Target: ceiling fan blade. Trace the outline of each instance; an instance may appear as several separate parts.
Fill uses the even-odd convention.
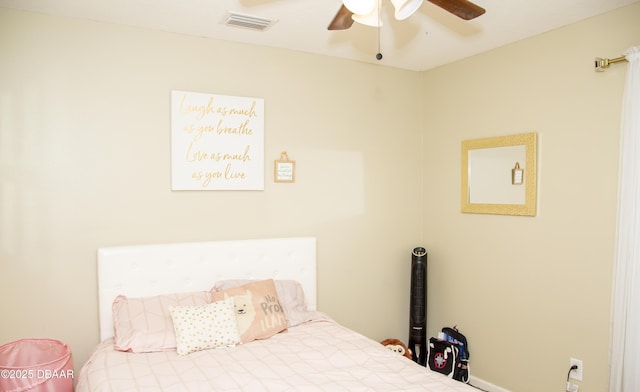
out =
[[[343,4],[334,18],[328,26],[328,30],[342,30],[350,28],[354,22],[352,18],[353,12],[349,11]]]
[[[430,2],[459,17],[465,20],[470,20],[475,18],[485,13],[485,9],[477,5],[466,0],[427,0]]]

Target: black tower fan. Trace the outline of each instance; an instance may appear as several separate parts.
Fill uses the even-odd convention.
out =
[[[427,255],[426,250],[421,247],[413,248],[412,254],[411,275],[410,314],[410,327],[408,348],[412,351],[412,359],[420,365],[426,366],[427,343],[426,334],[426,313]],[[419,348],[419,356],[416,350],[417,345]]]

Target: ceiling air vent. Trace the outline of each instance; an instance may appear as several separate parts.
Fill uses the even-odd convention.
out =
[[[250,29],[260,31],[264,31],[268,29],[273,23],[273,21],[266,19],[253,16],[240,14],[232,12],[229,13],[224,20],[224,24],[232,26]]]

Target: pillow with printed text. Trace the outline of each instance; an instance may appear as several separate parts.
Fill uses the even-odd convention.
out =
[[[282,307],[279,300],[273,279],[267,280],[255,281],[239,286],[223,290],[212,289],[210,293],[213,301],[219,301],[233,296],[234,302],[234,309],[239,333],[244,344],[259,339],[266,339],[278,333],[287,329],[287,321]]]
[[[313,319],[314,313],[308,311],[303,289],[300,283],[294,280],[280,280],[276,279],[274,282],[280,303],[287,319],[287,327],[290,328]],[[215,282],[213,290],[220,291],[250,283],[256,281],[247,279],[237,279],[235,280],[229,279]]]

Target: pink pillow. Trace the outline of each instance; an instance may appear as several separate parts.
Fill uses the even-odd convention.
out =
[[[137,353],[176,350],[175,330],[169,309],[170,306],[187,306],[204,305],[211,302],[209,292],[202,291],[190,293],[180,293],[140,298],[128,298],[122,295],[117,297],[113,303],[114,333],[114,349],[121,351],[127,351]]]
[[[308,311],[303,289],[300,283],[294,280],[274,280],[275,287],[277,292],[280,303],[282,305],[287,321],[287,326],[290,328],[312,319],[312,313]],[[256,280],[239,279],[237,280],[225,280],[217,281],[214,285],[213,290],[220,291],[246,284]]]
[[[257,339],[266,339],[282,331],[286,330],[287,326],[287,321],[279,301],[278,295],[273,280],[269,280],[257,281],[220,291],[213,289],[210,291],[212,301],[219,301],[232,296],[234,300],[236,318],[241,339],[243,343],[247,343]]]

